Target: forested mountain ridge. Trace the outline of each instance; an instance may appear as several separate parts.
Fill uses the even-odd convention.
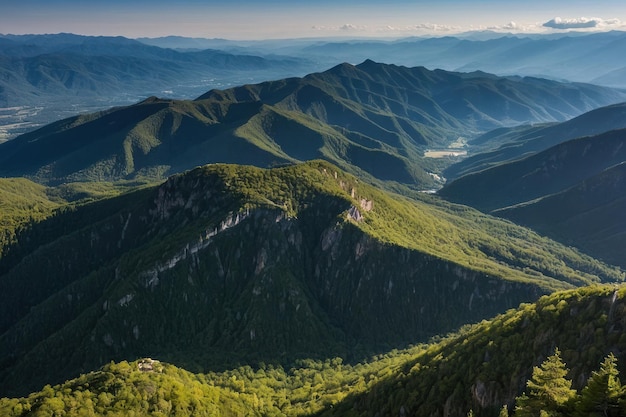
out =
[[[471,326],[436,343],[426,344],[378,355],[358,364],[347,363],[338,358],[321,361],[303,361],[288,369],[265,363],[258,367],[245,366],[226,371],[194,374],[166,363],[151,359],[109,364],[100,369],[53,387],[49,386],[24,398],[0,398],[0,412],[6,416],[17,417],[56,412],[72,416],[96,414],[125,415],[132,412],[144,415],[200,415],[223,416],[236,414],[290,416],[367,416],[418,415],[422,416],[467,415],[470,410],[478,417],[498,416],[506,406],[509,415],[514,415],[516,400],[526,389],[526,383],[533,373],[533,366],[538,366],[558,348],[566,367],[566,379],[572,382],[572,388],[580,394],[594,371],[598,371],[603,358],[614,352],[619,366],[625,361],[626,339],[622,336],[626,323],[625,289],[611,286],[597,286],[552,294],[487,321]],[[613,398],[614,403],[624,405],[623,393],[621,398]],[[599,391],[594,394],[601,401],[603,392]],[[624,380],[623,373],[616,378]]]
[[[585,131],[621,127],[624,105],[614,105],[561,124],[555,123],[626,97],[622,92],[589,85],[482,73],[457,73],[381,64],[368,60],[359,65],[341,64],[321,73],[208,92],[195,100],[148,99],[133,105],[65,119],[0,145],[0,175],[21,177],[0,180],[0,396],[20,396],[44,388],[27,399],[0,399],[0,414],[305,415],[398,416],[497,415],[503,405],[511,409],[535,366],[560,347],[577,390],[607,354],[614,351],[622,362],[625,343],[624,271],[570,247],[573,241],[590,235],[566,236],[562,244],[513,223],[417,191],[442,184],[441,171],[449,161],[423,157],[426,150],[465,143],[466,136],[502,128],[478,139],[482,146],[545,144]],[[595,243],[607,261],[619,264],[624,222],[613,221],[623,212],[623,130],[564,142],[521,161],[492,168],[508,193],[495,198],[477,184],[462,189],[489,205],[498,199],[524,203],[497,212],[533,221],[538,210],[565,222],[551,224],[584,232],[598,227]],[[121,54],[140,56],[165,53],[124,39],[115,40]],[[101,51],[101,40],[66,49],[89,55]],[[577,228],[600,213],[602,219]],[[585,288],[541,297],[553,291]]]
[[[592,372],[598,370],[604,357],[614,352],[623,367],[626,339],[623,332],[626,325],[625,287],[589,287],[573,291],[559,292],[542,298],[533,304],[526,304],[488,321],[484,321],[474,326],[468,331],[432,347],[423,355],[418,355],[403,365],[400,371],[365,393],[349,397],[340,405],[327,409],[322,415],[372,416],[377,414],[396,415],[402,414],[423,416],[466,415],[470,409],[478,416],[497,416],[504,405],[512,416],[516,398],[521,395],[533,371],[532,366],[538,366],[558,348],[568,369],[567,378],[572,381],[572,388],[579,392],[585,385]]]
[[[566,244],[574,246],[593,256],[626,269],[626,260],[624,256],[624,248],[626,244],[626,227],[623,214],[626,207],[626,162],[620,162],[595,175],[589,177],[574,186],[559,192],[525,204],[521,204],[495,211],[496,215],[529,227]]]
[[[94,369],[109,361],[153,356],[181,365],[209,367],[270,360],[288,363],[301,358],[339,356],[356,358],[381,349],[415,342],[492,315],[556,289],[624,279],[624,273],[518,227],[463,207],[432,200],[416,201],[383,192],[325,162],[315,162],[270,170],[230,165],[210,165],[171,178],[162,185],[63,210],[17,235],[0,262],[0,356],[2,393],[22,393],[76,375],[79,369]]]
[[[113,181],[121,179],[163,179],[172,174],[205,164],[218,162],[250,164],[263,167],[315,159],[324,159],[356,175],[369,175],[370,179],[422,189],[434,188],[442,181],[435,175],[441,171],[441,161],[423,157],[424,151],[433,146],[446,146],[460,137],[498,127],[531,122],[561,121],[597,107],[623,100],[624,94],[614,90],[583,84],[560,83],[532,78],[501,78],[480,72],[468,74],[393,66],[367,61],[357,66],[343,64],[322,73],[224,90],[212,90],[193,102],[151,98],[135,105],[59,121],[0,145],[0,176],[26,176],[40,182],[54,184],[71,181]]]

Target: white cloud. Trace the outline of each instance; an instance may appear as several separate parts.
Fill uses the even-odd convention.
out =
[[[544,30],[541,26],[541,24],[533,23],[530,24],[526,23],[522,24],[514,21],[501,25],[483,26],[477,28],[472,26],[471,30],[487,30],[499,32],[502,31],[514,33],[528,32],[532,33],[537,32]]]
[[[609,26],[617,26],[621,24],[621,20],[617,19],[587,18],[583,17],[571,19],[564,19],[559,17],[556,17],[543,24],[544,27],[563,30],[568,29],[595,28],[601,28]]]
[[[421,23],[413,26],[414,29],[419,30],[429,31],[436,32],[445,32],[458,31],[462,29],[461,27],[457,26],[445,25],[429,23]]]
[[[339,29],[343,31],[355,31],[365,29],[364,27],[360,27],[352,24],[345,24],[341,26],[340,27]]]
[[[313,25],[311,28],[312,30],[320,32],[326,32],[330,33],[342,31],[345,32],[354,32],[367,31],[369,27],[365,26],[360,26],[352,24],[344,24],[340,26]]]
[[[464,28],[457,26],[426,23],[422,23],[413,25],[383,25],[377,26],[359,25],[348,23],[338,26],[314,25],[309,28],[318,32],[346,32],[364,34],[380,34],[400,36],[411,35],[417,33],[428,33],[459,32]]]
[[[504,29],[514,30],[518,29],[518,25],[516,22],[512,21],[502,27]]]
[[[383,34],[387,36],[409,36],[425,34],[448,33],[459,32],[463,30],[463,28],[459,26],[445,25],[429,23],[418,23],[420,24],[408,25],[401,25],[397,26],[393,25],[370,27],[371,33],[379,34]]]

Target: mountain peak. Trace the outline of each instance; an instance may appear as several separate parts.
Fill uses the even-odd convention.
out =
[[[361,63],[356,66],[362,68],[367,68],[369,67],[383,65],[379,63],[370,59],[366,59],[366,60]]]
[[[138,103],[139,105],[144,104],[151,104],[158,103],[166,101],[167,100],[160,99],[159,97],[155,96],[150,96]]]

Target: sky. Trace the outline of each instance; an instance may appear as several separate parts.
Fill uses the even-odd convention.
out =
[[[626,30],[626,0],[389,0],[385,1],[363,0],[224,0],[0,0],[0,34],[73,33],[87,35],[138,37],[156,37],[172,35],[191,37],[251,40],[286,38],[345,37],[396,37],[451,34],[474,30],[489,30],[538,33],[571,30]]]

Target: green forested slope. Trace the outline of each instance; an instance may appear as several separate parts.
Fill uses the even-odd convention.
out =
[[[524,390],[533,370],[558,348],[569,372],[565,375],[579,395],[592,372],[598,370],[604,357],[613,351],[622,370],[624,361],[626,313],[624,288],[598,286],[557,293],[542,298],[536,303],[523,305],[491,320],[470,326],[440,341],[377,355],[362,363],[350,364],[337,358],[321,361],[309,360],[301,361],[289,368],[263,363],[256,367],[243,366],[226,371],[194,374],[166,363],[148,359],[132,362],[113,363],[57,386],[48,386],[24,398],[0,399],[0,414],[7,416],[60,415],[74,416],[105,415],[197,416],[263,415],[276,416],[367,416],[418,415],[423,416],[466,415],[471,409],[476,416],[497,416],[505,405],[513,415],[515,400]]]
[[[573,383],[573,389],[581,390],[593,370],[597,370],[603,358],[611,352],[617,355],[623,367],[626,339],[624,332],[626,320],[625,288],[590,287],[543,297],[536,303],[523,305],[491,320],[479,323],[467,331],[429,348],[405,363],[401,370],[363,394],[346,398],[341,405],[328,410],[322,415],[364,416],[401,414],[422,416],[465,415],[471,408],[478,416],[497,416],[504,404],[512,411],[515,397],[521,394],[532,372],[532,367],[537,366],[558,347],[562,353],[562,357],[570,371],[568,377]]]
[[[14,243],[16,233],[33,222],[39,221],[51,215],[52,211],[64,201],[60,199],[53,201],[47,191],[46,187],[32,182],[26,179],[10,178],[6,179],[0,179],[0,257],[1,259],[5,247],[9,244]]]
[[[624,246],[626,231],[623,214],[624,204],[624,163],[626,159],[626,129],[608,131],[599,135],[570,140],[523,159],[507,163],[464,176],[452,182],[439,191],[439,195],[449,200],[469,205],[524,225],[564,244],[576,247],[588,254],[616,265],[625,266]]]
[[[427,197],[417,201],[383,192],[325,162],[315,162],[270,170],[230,165],[207,166],[170,178],[165,184],[88,204],[68,207],[16,237],[18,244],[10,246],[0,263],[0,382],[3,392],[21,393],[77,374],[80,369],[95,369],[108,361],[153,356],[181,365],[203,369],[237,362],[276,361],[288,364],[299,358],[338,356],[355,359],[376,350],[406,345],[495,314],[553,290],[597,282],[623,280],[623,272],[510,223]]]
[[[146,184],[135,182],[119,182],[115,183],[103,182],[90,182],[68,183],[53,187],[44,186],[24,178],[0,178],[0,263],[7,262],[7,257],[13,256],[7,252],[15,254],[17,249],[13,248],[9,251],[8,247],[15,244],[19,247],[27,243],[23,241],[17,242],[17,236],[34,226],[33,224],[41,222],[69,205],[78,204],[114,196],[129,190],[144,186]],[[37,243],[31,241],[31,245]]]

